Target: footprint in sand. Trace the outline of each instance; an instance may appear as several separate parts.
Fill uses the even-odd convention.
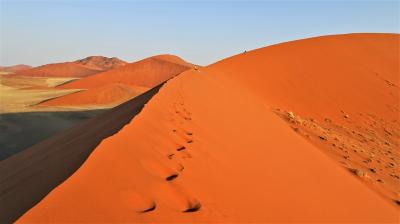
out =
[[[151,206],[147,209],[140,211],[139,212],[141,213],[145,213],[150,212],[156,209],[156,204],[154,201],[152,206]]]
[[[185,150],[187,148],[185,146],[181,146],[179,147],[175,150],[180,151]]]
[[[199,211],[202,206],[199,200],[192,196],[185,190],[181,186],[174,184],[169,184],[164,186],[163,191],[163,195],[165,200],[165,205],[175,210],[177,210],[186,213],[196,212]]]
[[[141,161],[142,166],[151,174],[159,178],[167,181],[171,181],[178,177],[178,170],[182,168],[180,166],[176,167],[177,165],[174,163],[169,162],[153,161],[152,161],[145,160]]]
[[[168,181],[171,181],[177,178],[178,176],[178,174],[172,174],[166,177],[167,182]]]
[[[181,172],[184,170],[184,166],[182,164],[178,163],[178,171]]]
[[[193,200],[189,200],[187,203],[187,208],[182,212],[197,212],[201,207],[201,203],[198,201],[194,199]]]
[[[184,146],[181,146],[177,148],[176,151],[178,151],[180,155],[181,158],[184,159],[188,158],[192,158],[192,155],[185,149],[188,149]]]
[[[156,204],[154,200],[150,198],[145,196],[145,194],[141,194],[134,190],[124,190],[120,192],[120,198],[124,205],[129,209],[139,213],[145,213],[153,211],[156,209]]]

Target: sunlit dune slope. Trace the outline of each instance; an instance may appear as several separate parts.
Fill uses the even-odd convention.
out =
[[[105,72],[97,74],[94,76],[90,77],[66,84],[61,87],[65,88],[88,89],[95,87],[102,86],[112,83],[122,83],[128,85],[134,85],[146,87],[152,87],[190,68],[190,64],[185,62],[176,56],[170,55],[161,55],[144,59],[140,61],[128,64],[123,67]]]
[[[400,36],[396,34],[352,34],[350,35],[336,35],[313,38],[280,44],[259,49],[232,57],[216,63],[207,69],[227,75],[255,91],[272,104],[300,113],[306,116],[322,119],[327,117],[334,118],[341,118],[340,109],[350,116],[360,113],[370,113],[389,121],[398,118],[400,74],[399,63]]]
[[[99,105],[111,105],[120,103],[145,91],[184,71],[190,69],[193,65],[186,62],[177,56],[169,55],[159,55],[136,62],[128,64],[120,68],[115,69],[100,73],[60,86],[60,88],[77,89],[84,89],[81,92],[53,99],[42,103],[41,106],[56,106]]]
[[[396,34],[352,34],[320,37],[290,42],[259,49],[232,57],[216,63],[204,70],[215,75],[224,75],[238,82],[265,100],[274,111],[291,125],[294,130],[327,153],[342,165],[358,176],[370,186],[386,197],[400,203],[400,176],[399,172],[400,152],[400,99],[399,95],[400,77],[399,63],[400,59],[400,36]]]
[[[313,38],[276,45],[241,54],[201,69],[187,71],[171,80],[147,103],[142,112],[116,134],[103,140],[77,172],[56,188],[39,203],[21,217],[18,222],[233,222],[398,222],[398,210],[394,202],[372,190],[369,186],[338,164],[318,141],[331,142],[330,130],[321,128],[325,133],[324,140],[309,133],[309,138],[301,134],[304,130],[300,116],[318,121],[327,118],[334,124],[351,133],[352,127],[365,125],[353,117],[369,113],[387,122],[394,122],[398,108],[397,52],[393,50],[398,44],[399,35],[363,34],[353,34]],[[398,129],[389,129],[391,135],[367,136],[377,143],[386,138],[392,148],[396,164],[398,160]],[[371,131],[378,132],[379,127],[371,126]],[[291,125],[296,125],[297,132],[292,129]]]
[[[88,105],[99,106],[114,106],[115,104],[119,104],[126,101],[132,97],[139,95],[144,92],[148,90],[149,88],[137,86],[130,86],[118,83],[112,83],[104,86],[95,87],[89,90],[84,90],[74,93],[55,98],[42,102],[39,106],[83,106]]]

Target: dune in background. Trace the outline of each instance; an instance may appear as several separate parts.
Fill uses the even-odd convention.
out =
[[[160,55],[134,63],[127,63],[114,57],[92,56],[72,62],[50,64],[15,73],[4,71],[0,75],[0,127],[4,134],[0,138],[1,149],[0,154],[0,161],[22,151],[39,142],[93,117],[130,99],[139,95],[194,65],[188,63],[176,56],[168,55]],[[63,84],[75,82],[80,79],[79,83],[86,83],[84,75],[86,71],[94,73],[108,71],[105,75],[110,77],[103,78],[105,82],[87,90],[85,85],[74,88],[64,88]],[[97,78],[88,80],[95,85]],[[126,69],[119,69],[129,64]],[[145,86],[143,80],[148,80]]]
[[[62,63],[57,63],[39,66],[30,69],[17,72],[16,71],[16,75],[26,76],[43,77],[78,77],[78,78],[87,76],[95,74],[99,72],[101,72],[101,70],[94,69],[74,63],[75,62],[64,62]]]
[[[9,66],[0,66],[0,72],[14,73],[15,72],[25,70],[32,68],[32,66],[21,64],[17,65]]]
[[[147,104],[142,111],[116,134],[104,139],[76,172],[20,218],[18,222],[246,222],[398,222],[399,181],[396,171],[399,159],[399,67],[399,34],[350,34],[318,37],[275,45],[240,54],[200,69],[187,71],[167,82]],[[69,143],[69,139],[53,139],[54,150]],[[81,145],[78,140],[67,147],[72,149]],[[92,130],[88,125],[84,130]]]
[[[102,56],[90,56],[83,59],[77,60],[76,59],[75,63],[98,70],[100,70],[104,71],[121,67],[127,64],[128,63],[115,57],[109,58]]]
[[[126,101],[131,98],[136,96],[173,77],[195,66],[186,62],[177,56],[171,55],[158,55],[136,62],[127,64],[122,67],[93,75],[82,79],[59,86],[59,89],[80,89],[83,91],[48,100],[40,104],[40,106],[64,107],[83,106],[89,106],[93,107],[100,106],[114,106]]]
[[[110,58],[99,56],[92,56],[84,59],[79,60],[72,62],[66,62],[49,64],[36,67],[16,72],[16,75],[24,76],[39,77],[70,77],[79,78],[88,76],[104,71],[124,66],[127,63],[117,58]]]

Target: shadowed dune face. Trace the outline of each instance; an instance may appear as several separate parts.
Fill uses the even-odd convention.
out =
[[[0,75],[0,143],[1,147],[0,152],[0,161],[9,157],[43,140],[63,131],[76,124],[95,116],[99,111],[90,110],[86,111],[71,111],[76,109],[70,109],[70,111],[60,111],[60,108],[42,107],[34,106],[49,99],[77,91],[73,90],[58,89],[54,87],[60,84],[70,81],[72,78],[28,77],[24,76],[4,75]]]
[[[104,72],[59,86],[63,89],[81,89],[84,91],[56,98],[42,103],[41,106],[86,106],[84,105],[99,106],[116,105],[142,93],[151,88],[178,74],[191,68],[193,65],[186,62],[177,56],[169,55],[159,55],[136,62],[128,64],[123,67]]]
[[[98,113],[90,111],[97,109],[102,110],[116,106],[149,90],[151,88],[134,85],[127,85],[115,80],[109,80],[110,82],[103,86],[94,87],[88,91],[81,89],[73,89],[57,88],[57,86],[70,82],[79,78],[63,77],[43,77],[0,74],[0,93],[1,97],[0,120],[0,127],[4,134],[0,136],[0,142],[3,146],[0,155],[0,160],[4,159],[33,145],[46,138],[93,116]],[[48,65],[33,69],[35,71],[51,71],[55,75],[70,74],[82,71],[80,70],[68,69],[64,71],[63,69],[69,66],[76,68],[83,67],[98,70],[108,70],[124,66],[127,63],[116,58],[108,58],[100,56],[92,56],[67,65],[64,63]],[[159,73],[168,77],[175,75],[174,66],[190,65],[178,57],[170,55],[163,55],[154,57],[163,61],[167,60],[168,64],[159,66],[167,67]],[[78,120],[81,114],[84,118]],[[162,77],[154,81],[163,80]],[[150,83],[154,86],[159,83]],[[173,68],[168,71],[168,66]],[[19,141],[22,137],[23,141]]]
[[[315,128],[320,120],[326,118],[351,133],[352,127],[365,125],[356,119],[346,120],[360,114],[373,113],[378,119],[389,123],[398,118],[392,108],[396,108],[398,96],[396,77],[398,53],[392,49],[398,46],[398,35],[363,34],[354,34],[314,38],[281,44],[238,55],[201,69],[187,71],[169,81],[146,105],[142,112],[116,134],[105,139],[100,143],[82,166],[70,177],[20,218],[20,222],[245,222],[398,222],[398,210],[393,202],[373,191],[326,153],[319,141],[330,140],[330,136],[306,137],[293,130],[287,123],[303,124],[298,116],[313,119]],[[374,140],[387,139],[398,151],[398,137],[378,136]],[[321,129],[327,133],[336,129]],[[370,127],[375,132],[379,131],[377,127]],[[78,141],[69,147],[79,146]]]
[[[51,112],[34,112],[10,113],[0,114],[0,129],[2,133],[0,136],[0,143],[1,147],[0,156],[0,161],[5,159],[21,151],[26,149],[35,144],[64,131],[69,128],[104,112],[101,110],[89,110],[87,111],[75,111],[59,112],[55,111]]]
[[[39,143],[7,159],[0,162],[0,204],[0,223],[9,223],[14,221],[20,216],[37,203],[53,189],[76,171],[87,158],[91,152],[103,139],[116,133],[135,116],[140,112],[144,105],[159,89],[162,85],[159,85],[139,96],[117,107],[103,113],[91,119],[53,137]],[[74,115],[66,114],[66,116],[77,116],[76,112]],[[128,191],[128,195],[133,195]],[[144,197],[140,197],[146,202]]]

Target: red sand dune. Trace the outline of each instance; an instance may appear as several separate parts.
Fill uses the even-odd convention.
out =
[[[123,66],[127,64],[128,63],[115,57],[109,58],[101,56],[91,56],[86,58],[75,61],[75,63],[79,64],[98,70],[108,70],[118,68]]]
[[[146,88],[138,86],[130,86],[119,83],[112,83],[107,85],[96,87],[86,91],[85,90],[49,100],[44,102],[39,105],[44,106],[83,106],[87,105],[102,106],[112,106],[126,101],[135,96],[139,95],[144,92],[150,88]]]
[[[29,76],[44,77],[75,77],[79,78],[88,76],[111,69],[118,68],[123,66],[127,63],[117,58],[110,58],[99,56],[92,56],[84,59],[78,60],[74,62],[67,62],[50,64],[44,65],[21,71],[17,72],[17,75]]]
[[[15,74],[25,76],[44,77],[76,77],[78,78],[92,75],[101,72],[102,70],[93,69],[73,62],[65,62],[63,63],[57,63],[44,65],[36,67],[26,70],[20,71]]]
[[[130,63],[123,67],[116,69],[100,73],[94,76],[68,83],[61,86],[64,88],[87,89],[106,85],[110,83],[123,83],[129,85],[136,85],[150,88],[192,67],[191,64],[187,63],[178,57],[171,55],[160,55],[144,59],[138,62]]]
[[[47,101],[41,104],[41,106],[65,106],[88,105],[108,105],[120,103],[145,91],[184,71],[190,69],[193,65],[186,62],[177,56],[169,55],[159,55],[136,62],[128,64],[123,67],[100,73],[60,86],[60,88],[85,89],[84,91],[77,93],[64,96]],[[123,88],[115,88],[115,85],[123,86]],[[110,97],[105,97],[106,93]]]
[[[0,203],[0,223],[11,223],[40,201],[44,197],[55,187],[61,183],[78,169],[87,158],[93,150],[103,139],[116,133],[142,110],[143,106],[158,92],[162,85],[162,84],[123,104],[102,113],[94,118],[79,124],[63,132],[45,140],[31,147],[4,160],[0,161]]]
[[[0,71],[13,72],[15,72],[25,70],[32,68],[32,66],[21,64],[17,65],[11,66],[0,66]]]
[[[371,113],[378,120],[384,120],[388,124],[398,120],[399,106],[398,53],[399,35],[385,34],[351,34],[320,37],[290,42],[259,49],[226,59],[197,71],[193,70],[185,72],[171,80],[147,103],[142,112],[116,134],[103,140],[79,169],[70,177],[20,218],[19,222],[231,222],[399,222],[398,209],[394,203],[371,189],[368,185],[343,168],[325,150],[319,141],[330,142],[330,131],[336,129],[322,129],[327,136],[325,140],[311,135],[307,138],[295,131],[276,112],[291,111],[287,116],[292,120],[298,115],[318,121],[327,118],[333,123],[351,132],[350,128],[364,125],[355,116]],[[389,129],[391,135],[367,136],[376,141],[385,140],[392,146],[396,165],[399,159],[398,130]],[[371,126],[369,132],[380,132],[379,127]],[[373,159],[381,156],[378,152]],[[351,156],[348,163],[353,161]]]

